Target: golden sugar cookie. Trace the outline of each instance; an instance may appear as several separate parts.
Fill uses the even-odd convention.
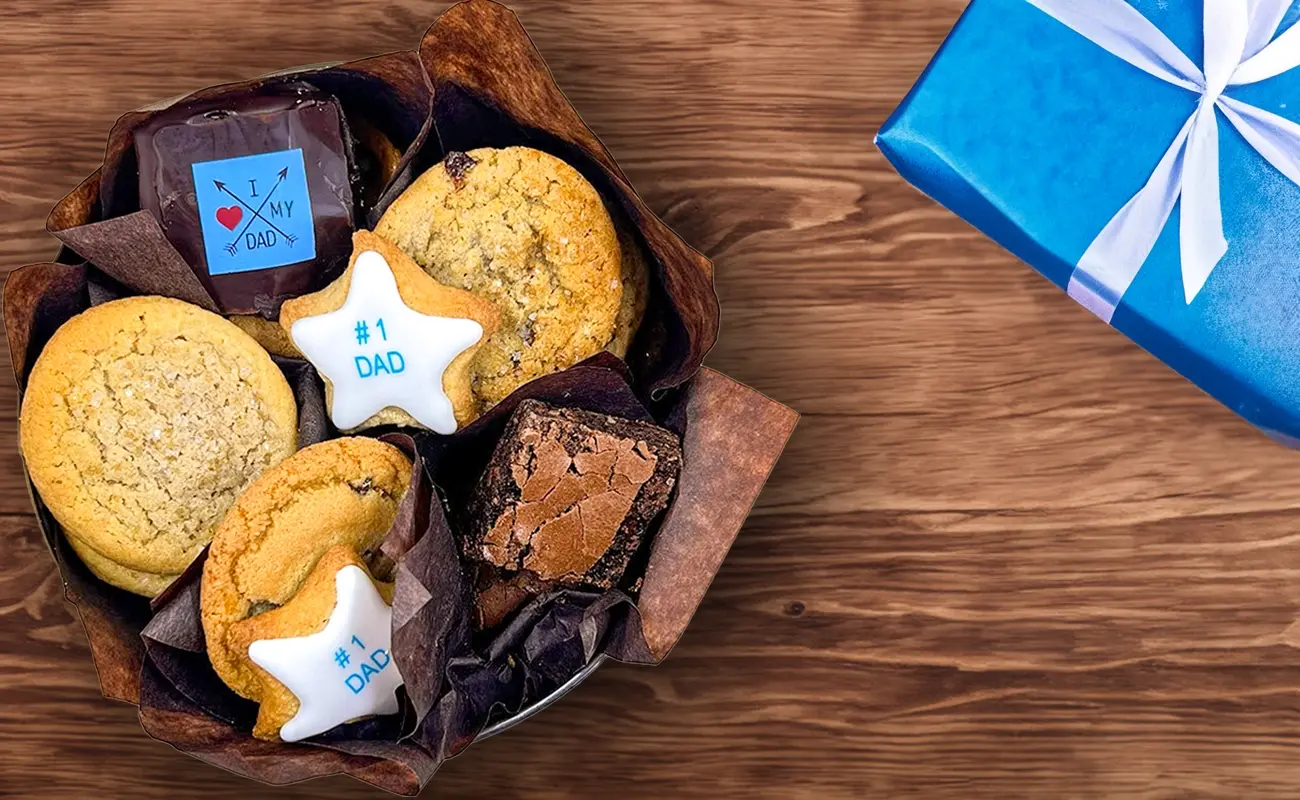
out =
[[[149,597],[153,597],[159,594],[177,578],[179,574],[159,574],[131,569],[106,558],[74,537],[67,537],[70,547],[93,574],[110,584],[134,593]]]
[[[614,339],[623,296],[622,258],[614,226],[597,190],[574,168],[554,156],[530,148],[512,147],[449,154],[441,164],[427,171],[389,206],[374,232],[396,244],[439,282],[468,290],[493,302],[502,312],[502,325],[478,353],[473,365],[473,392],[481,410],[487,410],[529,380],[563,369],[601,351]]]
[[[499,315],[490,303],[466,291],[441,285],[427,275],[396,246],[367,231],[357,231],[350,265],[341,277],[321,291],[284,303],[280,319],[295,345],[316,368],[325,383],[327,406],[332,420],[341,430],[350,431],[386,424],[418,426],[449,434],[477,417],[477,407],[472,398],[469,370],[476,352],[496,329]]]
[[[648,283],[649,265],[641,247],[632,233],[620,227],[618,237],[621,253],[621,271],[622,297],[616,317],[613,337],[604,348],[620,358],[625,358],[633,338],[641,324],[648,301],[649,287]]]
[[[290,454],[296,447],[296,407],[290,387],[267,353],[249,336],[218,315],[180,301],[161,297],[131,297],[90,308],[59,328],[43,350],[30,375],[20,416],[20,446],[36,489],[79,552],[95,551],[86,564],[105,581],[142,594],[151,591],[127,571],[176,576],[197,556],[240,491],[265,470]]]

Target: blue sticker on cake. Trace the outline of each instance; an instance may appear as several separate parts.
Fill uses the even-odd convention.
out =
[[[315,259],[314,228],[302,149],[293,149],[241,157],[196,163],[192,167],[197,203],[209,274],[218,275],[266,269]]]

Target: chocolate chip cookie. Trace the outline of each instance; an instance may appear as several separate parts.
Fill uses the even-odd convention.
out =
[[[260,637],[271,636],[262,624],[251,628],[241,624],[288,603],[297,595],[324,554],[334,546],[343,546],[372,566],[371,573],[382,573],[378,546],[392,524],[411,477],[412,464],[398,448],[374,439],[358,437],[329,440],[303,449],[264,474],[240,495],[215,533],[202,576],[201,615],[210,659],[219,677],[239,695],[260,702],[275,680],[248,659],[249,631]],[[259,720],[258,729],[273,736],[286,705],[278,688],[275,719]],[[270,619],[284,621],[283,637],[304,633],[297,619],[282,614]]]
[[[615,227],[596,189],[574,168],[554,156],[531,148],[511,147],[449,154],[444,161],[417,179],[385,212],[374,232],[395,243],[439,282],[468,290],[495,303],[503,316],[501,328],[481,348],[473,364],[473,393],[483,411],[495,404],[525,382],[570,366],[608,347],[614,338],[624,293],[622,258]]]

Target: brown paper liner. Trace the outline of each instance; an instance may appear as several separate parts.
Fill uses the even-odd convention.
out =
[[[28,480],[28,486],[40,527],[63,578],[65,598],[77,609],[85,629],[104,696],[114,699],[137,703],[139,695],[138,677],[143,651],[137,634],[149,617],[147,601],[111,587],[97,580],[71,553],[56,523]],[[13,366],[20,392],[25,388],[28,371],[44,344],[61,324],[84,309],[87,303],[86,268],[46,262],[11,272],[4,287],[4,319]]]
[[[711,265],[648,211],[610,156],[565,100],[513,14],[488,0],[472,0],[452,8],[426,33],[418,53],[395,54],[339,66],[290,71],[347,100],[348,93],[387,92],[387,125],[404,130],[410,145],[369,220],[447,150],[523,143],[549,151],[577,166],[600,191],[625,231],[631,230],[654,266],[649,307],[626,364],[608,353],[526,385],[474,424],[452,436],[392,434],[389,439],[418,458],[411,485],[383,548],[395,569],[393,655],[407,681],[401,714],[342,726],[296,746],[257,741],[249,733],[256,709],[219,682],[208,661],[198,613],[200,561],[152,603],[100,583],[71,555],[57,523],[34,495],[40,525],[65,583],[65,594],[82,615],[104,695],[138,703],[147,733],[232,772],[276,784],[342,772],[395,793],[415,794],[441,763],[474,741],[484,729],[529,710],[602,657],[645,664],[660,661],[684,631],[795,425],[796,413],[699,364],[717,336],[717,307]],[[515,406],[528,396],[561,405],[659,422],[683,435],[683,465],[676,496],[628,574],[645,576],[637,591],[560,591],[536,598],[494,633],[472,634],[470,584],[455,541],[458,516]],[[169,294],[212,309],[213,302],[149,216],[134,210],[134,163],[129,131],[156,108],[125,115],[111,132],[104,166],[55,207],[49,228],[95,265],[37,264],[12,272],[3,293],[6,331],[20,390],[37,355],[57,326],[90,305],[135,292]],[[320,380],[306,362],[276,359],[296,392],[302,445],[338,435],[325,413]],[[268,78],[204,90],[190,100],[250,89]],[[431,113],[420,112],[417,79],[437,90]]]

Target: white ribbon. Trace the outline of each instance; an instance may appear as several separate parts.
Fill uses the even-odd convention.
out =
[[[1157,28],[1124,0],[1025,0],[1120,59],[1160,79],[1198,94],[1201,100],[1144,185],[1105,226],[1079,260],[1069,282],[1068,294],[1107,322],[1148,257],[1180,196],[1180,246],[1182,277],[1186,302],[1190,304],[1228,249],[1221,215],[1217,108],[1255,150],[1291,181],[1300,185],[1300,125],[1222,94],[1228,88],[1264,80],[1300,67],[1300,24],[1273,38],[1292,0],[1204,0],[1204,66],[1202,71]]]

